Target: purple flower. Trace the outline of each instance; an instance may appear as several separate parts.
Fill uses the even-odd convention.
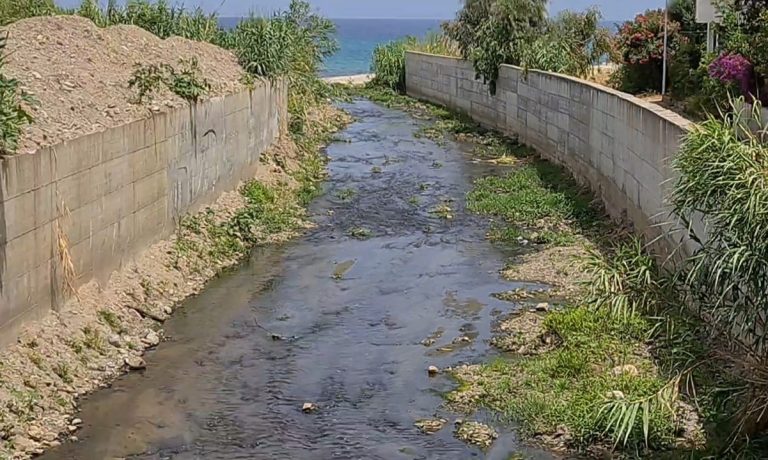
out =
[[[754,80],[754,66],[748,59],[741,55],[736,53],[727,53],[719,56],[710,63],[708,70],[709,76],[726,84],[738,86],[744,96],[748,98],[753,98]]]

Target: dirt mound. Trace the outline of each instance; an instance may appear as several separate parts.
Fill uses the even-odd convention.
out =
[[[164,40],[136,26],[115,26],[101,29],[87,19],[75,16],[31,17],[3,28],[9,33],[6,74],[20,80],[24,88],[39,101],[39,106],[33,109],[35,122],[26,128],[19,153],[28,153],[41,147],[148,116],[150,110],[161,110],[186,104],[184,100],[166,90],[158,94],[150,104],[138,105],[130,102],[137,93],[128,86],[135,64],[169,64],[177,67],[180,59],[196,57],[201,71],[212,87],[209,96],[232,93],[245,88],[240,81],[243,71],[233,53],[210,44],[174,37]]]

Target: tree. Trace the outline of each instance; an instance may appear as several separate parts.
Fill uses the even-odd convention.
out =
[[[500,64],[522,65],[526,51],[543,31],[546,24],[547,0],[465,0],[464,6],[459,12],[455,21],[445,24],[444,29],[448,36],[457,42],[464,58],[472,61],[478,77],[490,85],[491,93],[495,93]]]

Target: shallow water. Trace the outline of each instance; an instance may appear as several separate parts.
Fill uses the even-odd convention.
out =
[[[97,393],[82,403],[83,430],[77,434],[82,442],[67,444],[43,456],[47,459],[94,459],[117,458],[154,459],[457,459],[474,458],[505,459],[518,452],[529,458],[554,458],[548,454],[519,446],[514,433],[495,423],[502,436],[487,453],[452,438],[452,421],[462,416],[443,410],[441,393],[455,386],[446,376],[428,377],[426,367],[479,361],[492,352],[487,344],[494,311],[512,308],[489,294],[522,286],[502,281],[497,275],[507,256],[484,239],[488,222],[464,211],[465,197],[473,179],[488,172],[488,166],[472,163],[465,146],[414,138],[413,134],[423,122],[363,100],[345,106],[357,119],[327,151],[331,160],[325,194],[310,207],[317,227],[290,244],[257,249],[241,267],[212,282],[201,295],[186,302],[164,326],[171,339],[146,357],[149,369],[120,378],[111,389]],[[437,435],[422,435],[414,426],[414,421],[438,415],[450,421]],[[448,202],[453,219],[445,219],[429,211]],[[371,238],[360,241],[349,236],[352,229],[369,229]],[[461,335],[475,339],[470,343],[439,351]],[[433,347],[425,347],[420,342],[437,331],[444,331]],[[304,402],[315,402],[320,408],[310,415],[300,411]],[[495,422],[482,413],[479,420]],[[272,340],[275,333],[286,340]]]

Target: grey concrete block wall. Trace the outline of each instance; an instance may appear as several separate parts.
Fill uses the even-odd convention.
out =
[[[579,181],[586,184],[601,197],[608,211],[613,217],[627,219],[633,223],[637,232],[651,239],[662,236],[660,250],[669,251],[682,247],[689,255],[694,249],[694,242],[683,239],[665,202],[675,178],[669,162],[678,149],[681,138],[690,127],[689,121],[672,112],[624,93],[579,79],[559,74],[501,66],[496,95],[490,95],[488,86],[477,80],[471,63],[456,58],[409,52],[406,61],[406,86],[408,95],[464,112],[484,125],[518,137],[520,141],[533,147],[546,159],[565,165]]]
[[[259,157],[276,139],[287,121],[287,92],[284,84],[265,82],[246,92],[211,99],[192,106],[183,107],[41,149],[32,154],[0,158],[0,343],[12,340],[20,325],[61,307],[65,301],[61,243],[64,237],[77,276],[75,287],[96,279],[106,281],[110,274],[148,246],[170,235],[182,216],[212,203],[224,192],[232,189],[241,181],[254,176],[259,165]]]

